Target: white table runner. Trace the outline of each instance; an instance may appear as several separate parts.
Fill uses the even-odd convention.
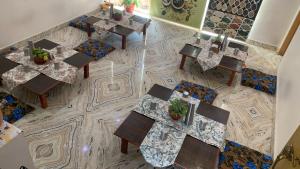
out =
[[[132,21],[132,25],[130,25],[129,20],[130,18],[134,16],[134,15],[127,13],[124,15],[123,14],[122,20],[118,21],[115,20],[110,18],[109,16],[109,12],[105,12],[107,13],[104,15],[102,13],[98,13],[95,15],[94,16],[103,20],[108,19],[109,21],[110,22],[116,25],[120,25],[127,28],[131,29],[137,32],[142,32],[143,30],[144,25],[138,22],[134,21]],[[98,26],[97,24],[96,26]]]
[[[19,50],[6,56],[6,58],[17,63],[22,64],[10,70],[2,75],[3,83],[8,90],[12,90],[19,85],[23,84],[35,77],[41,73],[56,80],[70,84],[73,84],[77,78],[78,68],[71,65],[63,61],[79,52],[69,48],[62,47],[62,53],[57,55],[57,47],[50,50],[43,49],[51,54],[55,58],[42,65],[39,65],[30,60],[30,56],[24,56],[24,52]],[[59,69],[55,69],[55,63],[59,63]],[[29,67],[26,70],[25,67]]]
[[[142,152],[146,160],[153,165],[157,167],[165,167],[169,165],[172,165],[171,162],[174,162],[177,156],[178,155],[174,153],[177,152],[179,146],[181,149],[182,142],[181,138],[176,141],[170,141],[171,146],[175,148],[168,151],[162,147],[154,146],[161,142],[156,135],[151,132],[156,131],[156,134],[161,132],[163,130],[169,130],[175,133],[184,133],[204,142],[210,145],[217,146],[222,152],[224,148],[225,134],[226,126],[223,124],[195,113],[193,123],[191,126],[185,126],[183,119],[176,121],[172,120],[168,113],[169,101],[165,101],[147,94],[141,100],[137,106],[134,110],[136,112],[144,115],[155,120],[156,121],[150,131],[142,143],[143,147]],[[169,100],[172,100],[176,98],[182,98],[182,94],[176,91],[175,90]],[[188,98],[189,102],[196,104],[195,108],[196,110],[200,102],[199,100],[191,97]],[[161,158],[166,159],[166,163],[161,163]],[[176,137],[173,137],[169,139],[176,139]],[[164,166],[158,166],[160,165],[166,165]],[[159,156],[160,158],[156,158]]]
[[[158,122],[155,122],[143,141],[140,147],[140,149],[143,155],[144,159],[155,167],[160,167],[160,168],[169,166],[174,164],[174,163],[183,143],[186,136],[186,132],[179,131],[162,123]]]
[[[2,74],[2,82],[4,87],[11,91],[16,87],[22,84],[24,84],[30,80],[34,78],[40,74],[39,72],[34,70],[34,69],[29,68],[25,68],[23,65],[19,65],[14,68]]]

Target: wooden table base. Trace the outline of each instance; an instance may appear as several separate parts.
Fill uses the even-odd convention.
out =
[[[126,49],[126,44],[127,40],[126,36],[122,35],[122,49]]]
[[[182,55],[182,59],[180,65],[180,69],[184,70],[183,69],[186,59],[186,56],[184,55]]]
[[[234,71],[232,71],[229,79],[227,83],[228,86],[231,86],[236,74],[236,72]]]
[[[47,98],[47,96],[45,95],[39,95],[40,103],[42,108],[44,109],[48,107]]]
[[[125,154],[128,154],[128,140],[122,138],[121,141],[121,152]]]
[[[92,34],[91,25],[92,24],[87,23],[87,33],[89,38],[90,38]]]
[[[146,35],[147,31],[146,33],[147,29],[147,25],[145,24],[143,28],[143,36],[147,36]]]
[[[89,78],[89,64],[85,66],[84,67],[84,77],[85,79]]]

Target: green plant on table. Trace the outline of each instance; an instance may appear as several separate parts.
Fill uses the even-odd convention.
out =
[[[174,114],[181,116],[181,117],[186,115],[188,111],[188,104],[182,100],[178,99],[175,99],[170,101],[171,104],[169,108],[170,109],[169,111]]]
[[[49,55],[48,52],[45,51],[40,48],[35,48],[32,50],[32,54],[36,57],[43,59],[45,61],[47,61],[49,59]]]
[[[123,0],[123,3],[122,4],[126,6],[130,6],[132,4],[136,5],[138,8],[140,4],[140,0]]]

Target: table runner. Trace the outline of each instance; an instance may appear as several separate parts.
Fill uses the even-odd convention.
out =
[[[193,37],[185,38],[186,43],[202,49],[197,58],[198,63],[199,63],[203,70],[204,71],[211,69],[217,66],[218,66],[224,55],[240,60],[244,62],[245,62],[248,56],[248,52],[246,52],[239,50],[238,54],[234,56],[234,52],[235,48],[232,48],[228,46],[226,47],[225,51],[220,51],[219,54],[215,54],[211,57],[212,58],[208,57],[210,48],[211,46],[211,40],[206,40],[202,38],[200,41],[200,43],[196,43],[198,37],[194,36]]]
[[[222,150],[224,141],[225,135],[226,126],[223,124],[210,119],[198,114],[194,113],[194,120],[192,126],[185,126],[183,117],[181,120],[175,121],[171,118],[168,112],[168,108],[171,102],[162,100],[151,95],[147,94],[141,100],[137,106],[133,111],[139,113],[157,121],[163,123],[180,131],[185,132],[193,137],[202,141],[208,144],[214,145]],[[181,98],[181,94],[175,90],[170,98],[170,100],[177,98]],[[189,102],[196,103],[195,108],[196,111],[200,102],[198,99],[197,99],[190,97],[191,98]],[[198,100],[198,104],[197,102],[196,100]]]
[[[174,128],[170,127],[159,122],[155,122],[143,141],[140,147],[140,151],[142,152],[144,159],[155,167],[165,167],[173,165],[180,150],[186,136],[186,132],[179,131]]]
[[[225,51],[224,55],[234,58],[235,58],[244,62],[245,62],[248,56],[248,52],[246,52],[239,50],[238,54],[236,55],[234,55],[234,52],[235,48],[232,48],[228,46],[227,47]]]
[[[27,82],[40,74],[39,72],[34,70],[30,68],[26,68],[22,65],[20,65],[2,74],[2,82],[5,87],[9,90],[11,91],[16,87]]]
[[[58,62],[59,66],[59,69],[55,69],[55,66],[56,65],[52,64],[45,69],[40,72],[56,80],[64,82],[69,84],[73,84],[76,80],[77,78],[78,68],[75,67],[68,64],[64,62]]]
[[[222,59],[224,53],[221,50],[218,54],[214,53],[213,54],[210,58],[209,55],[209,53],[211,45],[211,41],[210,40],[206,40],[202,38],[199,43],[195,42],[197,41],[197,36],[193,36],[193,37],[188,38],[186,43],[202,49],[198,56],[197,55],[197,60],[201,67],[203,71],[206,71],[215,67],[219,65],[219,64]]]
[[[111,22],[110,21],[107,25],[105,20],[101,20],[97,22],[93,25],[97,33],[102,33],[102,31],[107,31],[116,26],[116,24],[115,24]]]
[[[217,67],[221,61],[224,53],[221,50],[218,54],[213,52],[211,57],[209,56],[210,48],[210,44],[204,44],[206,45],[201,45],[202,50],[201,51],[197,57],[197,60],[201,67],[203,71],[206,71],[213,68]]]
[[[24,56],[24,52],[19,50],[6,56],[6,58],[22,65],[28,66],[30,70],[24,71],[24,68],[19,67],[15,70],[11,70],[5,73],[3,80],[9,90],[11,90],[21,84],[23,84],[35,77],[39,74],[42,73],[56,80],[70,84],[73,84],[77,78],[78,68],[68,64],[63,61],[79,52],[72,49],[66,47],[62,47],[62,53],[57,55],[57,47],[50,50],[42,49],[50,53],[50,55],[54,56],[54,60],[49,60],[46,64],[38,65],[31,61],[29,56]],[[59,69],[55,69],[54,63],[59,63]],[[23,72],[25,79],[19,76],[23,76]]]
[[[49,65],[53,63],[54,62],[50,61],[42,65],[38,65],[34,63],[34,62],[30,60],[30,56],[25,56],[23,51],[19,50],[6,56],[6,58],[10,60],[25,66],[27,66],[35,70],[40,71],[44,69],[49,66]]]
[[[211,145],[218,147],[222,152],[224,148],[225,133],[226,126],[223,124],[210,119],[198,114],[194,114],[194,120],[192,126],[185,126],[183,119],[176,121],[172,120],[168,112],[168,106],[170,105],[169,101],[178,98],[183,99],[181,93],[174,91],[169,100],[165,101],[150,95],[145,95],[141,100],[138,105],[134,110],[138,113],[142,114],[156,121],[156,123],[162,123],[165,129],[172,128],[171,132],[185,133],[199,140]],[[170,152],[166,151],[165,155],[160,148],[152,145],[151,142],[157,143],[161,140],[153,140],[154,137],[152,133],[147,133],[150,135],[151,139],[147,137],[143,140],[142,145],[144,146],[146,155],[143,154],[147,161],[153,165],[161,164],[156,157],[159,156],[165,159],[169,159],[167,162],[168,165],[171,161],[175,161],[177,154],[175,156],[174,151]],[[200,100],[190,97],[188,98],[189,102],[196,104],[195,109],[199,106]],[[171,145],[174,147],[181,147],[182,143],[180,139],[179,140],[170,142],[173,144],[179,144],[177,145]],[[155,131],[159,130],[160,131],[162,127],[158,127],[157,125],[153,126],[150,131],[154,130]],[[149,154],[150,152],[159,154],[155,156]],[[156,166],[159,167],[166,167],[164,166]],[[151,141],[149,144],[149,140]]]
[[[78,53],[78,51],[71,49],[73,48],[64,47],[66,46],[61,46],[62,48],[62,52],[61,54],[57,54],[57,47],[54,48],[50,50],[48,50],[44,49],[54,56],[54,62],[63,61],[68,58]]]
[[[140,22],[132,21],[133,24],[131,26],[129,23],[129,19],[134,16],[134,15],[126,13],[125,16],[124,14],[121,21],[117,21],[113,19],[112,20],[109,16],[109,14],[107,11],[105,15],[104,15],[101,13],[99,13],[95,15],[94,16],[103,20],[107,19],[110,20],[108,21],[117,25],[121,25],[122,26],[133,30],[137,32],[142,32],[143,30],[144,24],[138,23]]]

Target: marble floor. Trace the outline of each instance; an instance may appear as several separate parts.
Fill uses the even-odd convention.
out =
[[[153,168],[144,161],[140,153],[136,151],[138,147],[130,146],[128,156],[120,153],[120,139],[114,136],[113,133],[137,103],[139,98],[143,96],[155,83],[172,88],[183,79],[215,89],[219,94],[213,104],[231,112],[228,127],[228,134],[227,139],[235,141],[264,153],[272,154],[272,137],[275,108],[275,97],[240,85],[240,74],[231,88],[225,85],[230,72],[216,69],[202,74],[198,65],[188,60],[184,71],[178,69],[181,57],[178,53],[185,42],[184,40],[195,33],[189,30],[157,21],[152,21],[145,40],[142,35],[135,33],[128,38],[128,47],[125,51],[120,49],[121,44],[120,37],[111,34],[107,40],[118,48],[108,56],[90,65],[90,78],[86,80],[78,79],[76,84],[59,86],[49,93],[49,108],[44,110],[39,108],[39,102],[37,97],[29,92],[19,89],[13,92],[21,99],[37,108],[33,113],[27,115],[15,124],[24,131],[24,135],[28,141],[31,154],[36,168],[94,169],[132,169],[136,168],[140,169]],[[245,65],[276,75],[277,68],[281,58],[275,52],[252,46]],[[75,47],[87,39],[87,34],[75,28],[67,27],[43,37],[69,47]],[[96,34],[93,38],[99,38]]]

